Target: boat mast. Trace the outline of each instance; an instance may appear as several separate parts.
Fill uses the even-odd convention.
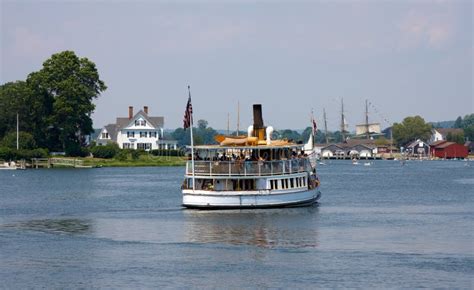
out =
[[[17,132],[16,145],[18,151],[19,149],[19,114],[17,113],[17,130],[16,134]]]
[[[328,141],[328,134],[327,125],[327,121],[325,109],[324,107],[323,110],[324,123],[325,131],[325,138],[326,144],[330,143]]]
[[[369,139],[370,139],[369,127],[368,114],[368,102],[366,98],[365,105],[365,109],[366,107],[365,114],[365,118],[366,134],[366,138]]]
[[[342,142],[344,142],[346,141],[345,132],[345,124],[344,107],[343,98],[341,98],[341,130],[342,138]]]
[[[239,136],[240,118],[240,104],[238,100],[237,111],[237,129],[236,136]]]
[[[230,113],[228,113],[227,120],[227,135],[230,136]]]

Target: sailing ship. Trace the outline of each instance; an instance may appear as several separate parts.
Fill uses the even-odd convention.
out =
[[[312,205],[320,199],[321,195],[319,188],[320,183],[316,171],[316,164],[310,161],[310,155],[305,152],[304,144],[296,144],[287,140],[276,140],[272,139],[273,128],[264,126],[262,115],[262,107],[259,103],[253,106],[254,124],[248,127],[248,136],[225,136],[219,135],[214,138],[219,145],[204,145],[187,147],[191,150],[191,160],[187,160],[185,176],[182,187],[182,203],[184,207],[201,209],[262,208],[304,206]],[[192,109],[189,98],[185,116],[185,127],[192,127]]]

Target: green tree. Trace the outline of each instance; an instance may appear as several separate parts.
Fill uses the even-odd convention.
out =
[[[464,133],[451,133],[451,132],[447,134],[446,139],[446,140],[451,142],[455,142],[459,144],[464,144],[465,140],[464,135]]]
[[[302,141],[301,136],[298,132],[293,130],[287,129],[283,130],[281,130],[278,132],[280,138],[285,139],[291,140],[295,142],[300,142]]]
[[[95,108],[93,102],[107,87],[99,77],[95,64],[86,58],[78,58],[73,51],[65,51],[53,55],[43,63],[43,67],[40,71],[32,73],[28,76],[27,82],[35,94],[34,101],[43,105],[37,110],[45,113],[41,116],[36,116],[42,128],[39,139],[52,149],[57,150],[76,151],[78,147],[83,145],[84,136],[93,132],[91,115]]]
[[[35,149],[36,147],[36,143],[32,134],[25,132],[19,132],[18,136],[19,144],[19,149]],[[17,148],[17,136],[16,132],[13,131],[5,135],[5,136],[0,143],[0,146],[15,149]]]
[[[463,122],[463,120],[461,116],[459,116],[456,120],[453,126],[453,128],[462,128]]]
[[[20,120],[19,125],[21,131],[33,132],[36,126],[31,117],[34,115],[34,104],[31,103],[32,91],[25,81],[18,81],[6,83],[0,86],[0,140],[10,131],[16,131],[17,112],[19,115]]]
[[[426,122],[422,117],[418,116],[413,117],[406,117],[402,123],[395,123],[393,126],[393,137],[399,146],[403,146],[412,141],[419,139],[426,140],[430,138],[432,126]]]
[[[206,129],[208,125],[208,121],[201,119],[199,121],[198,119],[197,125],[198,123],[198,128],[202,130]]]

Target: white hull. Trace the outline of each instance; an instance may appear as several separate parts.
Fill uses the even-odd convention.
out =
[[[268,190],[256,191],[228,191],[222,192],[187,189],[183,190],[183,206],[190,208],[214,209],[223,208],[261,208],[278,207],[301,206],[313,204],[319,200],[321,194],[318,188],[310,190],[298,191],[284,190],[272,191]]]

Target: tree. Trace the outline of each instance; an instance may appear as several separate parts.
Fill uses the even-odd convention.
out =
[[[32,122],[31,118],[34,107],[30,101],[32,94],[32,90],[28,87],[26,82],[22,81],[18,81],[14,82],[10,82],[0,86],[0,141],[9,131],[16,131],[16,115],[19,114],[20,118],[20,130],[22,131],[33,132],[36,124]]]
[[[280,130],[279,133],[280,138],[285,139],[291,140],[295,142],[303,141],[301,139],[301,135],[296,131],[288,129],[284,129],[286,130]]]
[[[463,122],[463,120],[461,116],[459,116],[456,120],[453,126],[453,128],[462,128]]]
[[[93,102],[107,87],[99,77],[95,64],[86,58],[78,58],[73,51],[65,51],[54,55],[43,63],[43,67],[40,71],[32,73],[28,76],[27,81],[34,93],[33,103],[39,103],[36,110],[45,113],[35,118],[41,125],[39,140],[45,145],[54,150],[76,151],[77,147],[83,145],[84,136],[93,132],[91,115],[95,108]]]
[[[32,134],[25,132],[19,132],[18,136],[19,144],[19,149],[35,149],[36,147],[36,143]],[[17,148],[17,135],[15,131],[13,131],[7,134],[6,134],[2,141],[0,142],[0,146],[15,149]]]
[[[197,125],[198,123],[198,128],[202,130],[206,129],[208,125],[208,121],[201,119],[199,121],[198,119]]]
[[[409,142],[419,139],[426,140],[430,138],[432,126],[426,122],[422,117],[418,116],[412,117],[406,117],[402,123],[395,123],[393,126],[393,137],[396,141],[399,146],[405,145]]]
[[[451,133],[451,132],[447,134],[446,139],[446,140],[451,142],[455,142],[459,144],[464,144],[464,133]]]
[[[374,143],[378,146],[382,146],[390,144],[390,141],[388,140],[384,137],[380,137],[380,138],[374,140]]]

